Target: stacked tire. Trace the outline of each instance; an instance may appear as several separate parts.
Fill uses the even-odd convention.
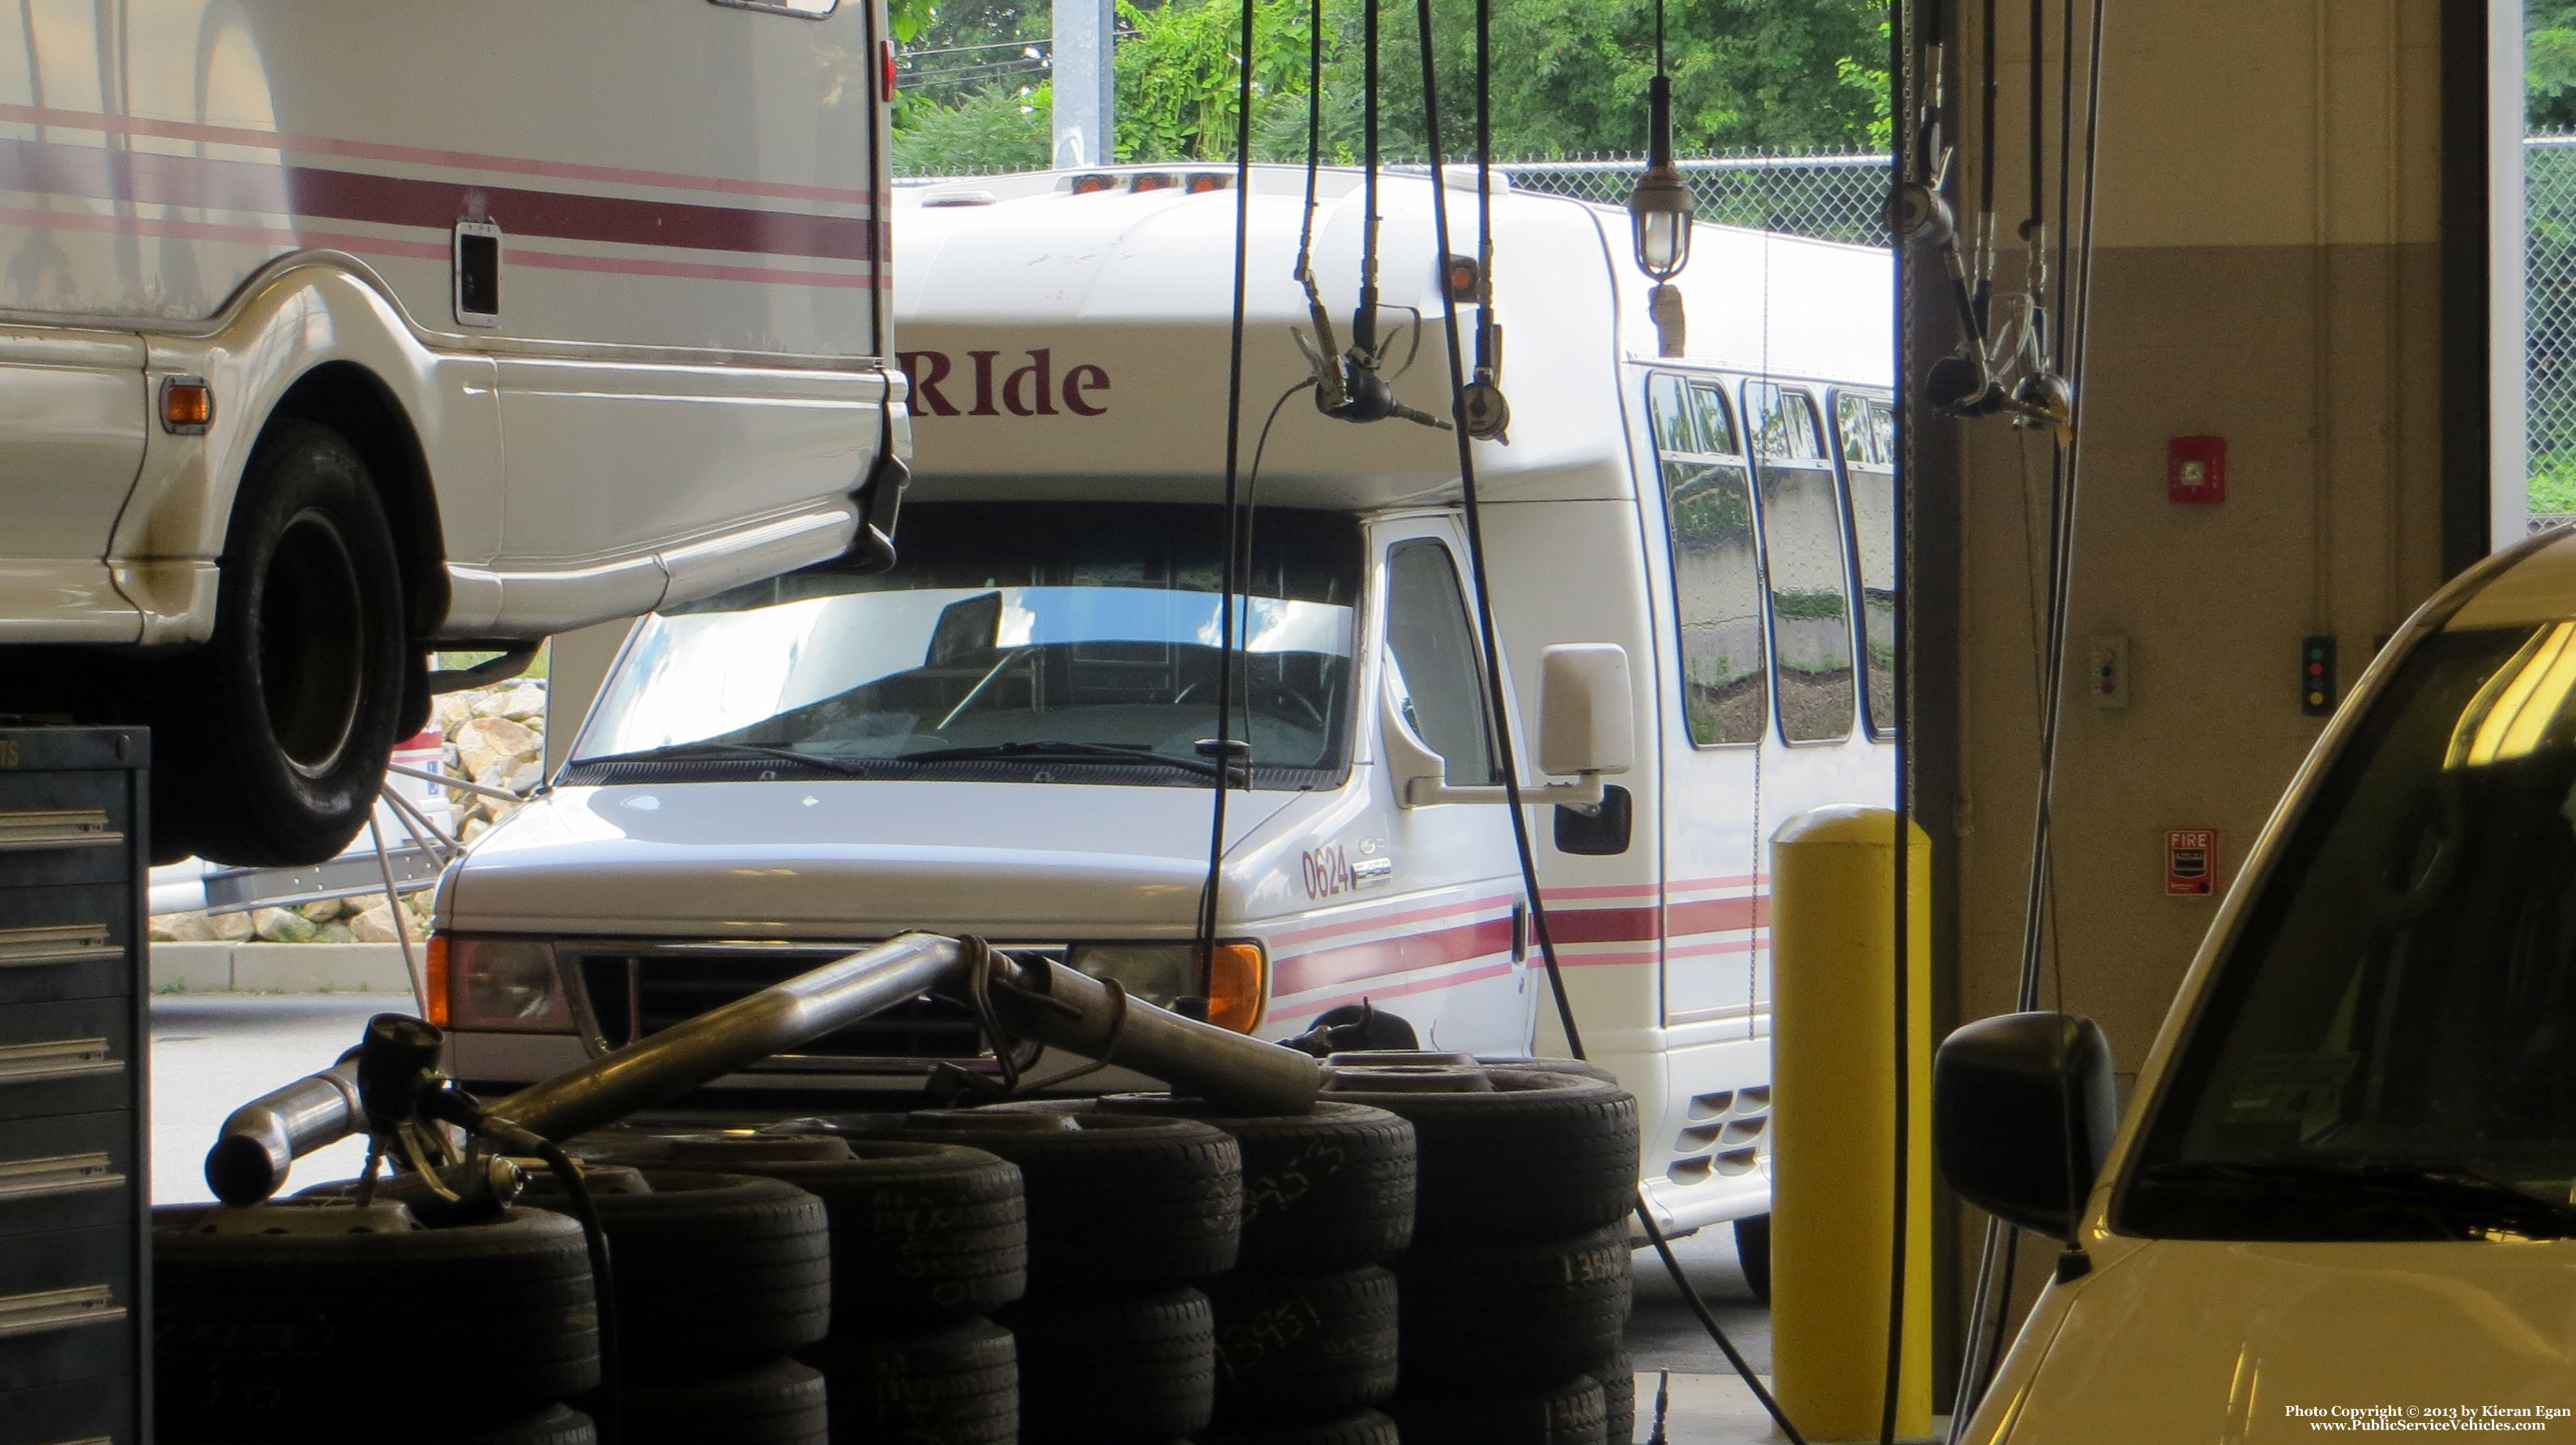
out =
[[[1410,1445],[1628,1445],[1634,1430],[1633,1386],[1621,1348],[1633,1287],[1625,1222],[1637,1184],[1638,1129],[1634,1099],[1608,1080],[1452,1055],[1379,1061],[1336,1055],[1326,1066],[1325,1099],[1372,1106],[1408,1119],[1416,1133],[1418,1186],[1412,1246],[1394,1263],[1401,1298],[1400,1392],[1386,1405]]]
[[[1243,1206],[1240,1245],[1234,1270],[1201,1285],[1212,1304],[1217,1364],[1211,1428],[1196,1438],[1204,1445],[1394,1445],[1393,1422],[1372,1408],[1392,1396],[1398,1382],[1397,1280],[1383,1264],[1405,1250],[1413,1231],[1415,1152],[1411,1125],[1379,1109],[1325,1101],[1304,1117],[1252,1117],[1227,1114],[1206,1102],[1160,1094],[1125,1094],[1085,1102],[1007,1107],[1123,1117],[1195,1120],[1231,1136],[1242,1160]]]
[[[1026,1277],[1025,1205],[1017,1167],[983,1151],[936,1143],[811,1137],[684,1136],[627,1146],[673,1165],[721,1168],[806,1192],[828,1221],[831,1290],[828,1324],[800,1347],[801,1368],[818,1372],[829,1398],[828,1438],[835,1445],[1011,1445],[1017,1436],[1018,1368],[1011,1334],[985,1316],[1022,1295]]]
[[[593,1422],[564,1403],[595,1389],[601,1377],[593,1283],[580,1225],[560,1215],[519,1206],[486,1223],[428,1230],[396,1206],[289,1200],[238,1210],[209,1205],[161,1206],[153,1211],[157,1438],[169,1445],[259,1441],[259,1445],[332,1445],[355,1438],[409,1445],[593,1445]],[[423,1388],[431,1380],[472,1381],[471,1389]]]
[[[996,1316],[1016,1340],[1020,1374],[1019,1437],[1023,1445],[1172,1445],[1209,1425],[1216,1382],[1215,1322],[1209,1297],[1196,1286],[1232,1268],[1238,1250],[1243,1191],[1240,1153],[1230,1136],[1193,1120],[1015,1109],[983,1109],[847,1117],[833,1122],[844,1135],[985,1149],[1019,1166],[1028,1209],[1028,1293]]]
[[[592,1171],[586,1184],[613,1270],[618,1398],[592,1403],[592,1415],[614,1414],[620,1445],[826,1445],[827,1413],[825,1377],[792,1356],[825,1336],[833,1285],[823,1202],[799,1187],[770,1178],[679,1170],[611,1168]],[[537,1175],[522,1202],[570,1217],[575,1206],[550,1175]]]

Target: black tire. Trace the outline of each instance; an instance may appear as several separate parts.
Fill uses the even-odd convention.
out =
[[[1118,1445],[1183,1438],[1211,1423],[1216,1366],[1212,1311],[1207,1297],[1194,1288],[1143,1295],[1033,1298],[1008,1307],[999,1318],[1014,1334],[1018,1347],[1022,1445]]]
[[[1295,1277],[1228,1275],[1207,1282],[1215,1326],[1217,1371],[1215,1418],[1219,1424],[1246,1424],[1338,1414],[1385,1400],[1396,1388],[1398,1359],[1397,1284],[1384,1268],[1367,1267],[1338,1273]]]
[[[650,1193],[593,1192],[592,1201],[609,1242],[622,1364],[771,1360],[823,1338],[831,1319],[832,1261],[823,1202],[800,1188],[774,1179],[722,1174],[653,1170],[644,1173]],[[547,1189],[552,1179],[539,1175],[522,1203],[570,1216],[570,1198]]]
[[[200,1427],[264,1426],[279,1420],[374,1419],[390,1402],[436,1400],[419,1389],[421,1349],[432,1341],[442,1369],[474,1385],[457,1399],[489,1418],[568,1399],[598,1385],[599,1367],[595,1304],[581,1227],[569,1217],[521,1207],[490,1223],[404,1233],[302,1234],[207,1234],[193,1231],[216,1206],[182,1204],[153,1210],[154,1301],[158,1408],[176,1436]]]
[[[1027,1199],[1029,1288],[1039,1294],[1094,1290],[1144,1291],[1184,1284],[1232,1269],[1238,1254],[1243,1192],[1240,1150],[1229,1135],[1197,1121],[1077,1114],[1074,1129],[1007,1133],[976,1126],[974,1111],[927,1111],[901,1117],[896,1134],[903,1139],[956,1144],[988,1151],[1019,1166]]]
[[[1355,1268],[1401,1253],[1411,1243],[1415,1195],[1415,1146],[1411,1124],[1373,1107],[1322,1100],[1305,1116],[1235,1116],[1203,1101],[1164,1094],[1118,1094],[1085,1101],[1028,1106],[1198,1120],[1235,1138],[1243,1163],[1243,1216],[1237,1271],[1302,1275]]]
[[[1739,1219],[1732,1224],[1739,1266],[1754,1299],[1768,1306],[1772,1298],[1771,1251],[1771,1217],[1768,1213]]]
[[[365,1422],[366,1439],[388,1445],[597,1445],[596,1429],[591,1417],[561,1405],[553,1405],[521,1417],[486,1426],[450,1426],[425,1435],[408,1429],[382,1411]],[[155,1438],[162,1445],[345,1445],[351,1438],[351,1423],[345,1419],[316,1419],[303,1423],[292,1418],[246,1432],[212,1435],[156,1430]]]
[[[1504,1056],[1478,1056],[1475,1061],[1490,1072],[1553,1073],[1593,1079],[1617,1086],[1618,1078],[1614,1072],[1598,1064],[1585,1060],[1556,1057],[1523,1058]]]
[[[830,1395],[833,1445],[1013,1445],[1018,1433],[1019,1393],[1015,1343],[1010,1332],[988,1321],[976,1320],[932,1330],[876,1335],[837,1334],[802,1355],[825,1374]]]
[[[830,1438],[825,1378],[820,1371],[791,1359],[708,1372],[665,1372],[625,1377],[617,1421],[621,1445],[823,1445]]]
[[[1604,1445],[1606,1438],[1606,1408],[1600,1384],[1580,1374],[1552,1390],[1526,1393],[1480,1393],[1437,1396],[1410,1394],[1388,1403],[1384,1411],[1397,1420],[1404,1445]]]
[[[1602,1387],[1604,1395],[1605,1434],[1609,1445],[1633,1445],[1636,1429],[1636,1382],[1632,1359],[1623,1350],[1604,1365],[1586,1372]]]
[[[1632,1299],[1632,1256],[1622,1232],[1604,1231],[1584,1239],[1559,1243],[1474,1246],[1414,1250],[1394,1266],[1401,1286],[1402,1375],[1408,1391],[1458,1392],[1502,1381],[1559,1379],[1605,1366],[1619,1350]]]
[[[1601,1081],[1551,1074],[1504,1071],[1493,1075],[1494,1093],[1383,1093],[1333,1086],[1326,1097],[1336,1101],[1368,1104],[1402,1116],[1414,1125],[1417,1148],[1416,1243],[1434,1245],[1478,1241],[1559,1239],[1584,1234],[1624,1219],[1637,1186],[1639,1131],[1634,1097]]]
[[[268,428],[252,454],[228,525],[212,634],[202,647],[157,672],[153,834],[219,863],[267,866],[309,865],[335,855],[352,840],[371,814],[403,714],[407,667],[411,666],[399,561],[379,493],[359,453],[337,432],[310,422],[286,421]]]
[[[1376,1410],[1363,1410],[1335,1420],[1303,1425],[1264,1425],[1234,1429],[1214,1428],[1197,1436],[1197,1445],[1401,1445],[1394,1420]]]
[[[918,1141],[845,1140],[852,1158],[819,1160],[761,1158],[775,1140],[682,1137],[606,1160],[617,1163],[647,1154],[692,1167],[716,1168],[790,1183],[818,1197],[828,1215],[833,1290],[832,1327],[837,1333],[909,1329],[986,1314],[1024,1294],[1027,1280],[1027,1211],[1018,1167],[982,1150]]]

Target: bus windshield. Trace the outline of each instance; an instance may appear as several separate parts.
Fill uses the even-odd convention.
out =
[[[2402,1240],[2576,1236],[2576,824],[2576,622],[2437,633],[2415,648],[2327,772],[2200,1003],[2112,1217],[2123,1233],[2201,1239]]]
[[[1212,506],[948,502],[907,508],[898,565],[872,577],[826,567],[748,585],[646,618],[602,692],[572,756],[571,781],[736,775],[788,765],[864,776],[1205,785],[1215,778],[1223,514]],[[1330,786],[1344,771],[1361,551],[1356,524],[1346,516],[1279,509],[1251,514],[1244,584],[1236,599],[1232,736],[1247,743],[1256,787]]]

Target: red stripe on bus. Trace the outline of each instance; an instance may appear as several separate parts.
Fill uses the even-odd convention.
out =
[[[575,180],[860,205],[883,205],[887,198],[880,192],[799,183],[666,172],[447,150],[15,104],[0,104],[0,120],[45,126],[346,157],[392,163]]]
[[[487,186],[299,166],[276,167],[245,162],[0,139],[0,188],[143,204],[290,215],[447,231],[461,220],[487,220],[509,235],[592,242],[874,262],[879,228],[873,219]]]
[[[1453,987],[1509,974],[1515,966],[1507,960],[1455,974],[1391,984],[1315,1001],[1301,1002],[1271,1015],[1273,1021],[1306,1017],[1348,1004],[1399,997]]]
[[[1352,945],[1316,951],[1278,960],[1274,966],[1273,994],[1294,994],[1381,976],[1401,974],[1509,951],[1513,932],[1510,918],[1498,918]]]

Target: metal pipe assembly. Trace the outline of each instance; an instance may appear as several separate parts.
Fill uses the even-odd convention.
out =
[[[485,1116],[514,1130],[556,1141],[594,1130],[927,992],[964,1000],[974,994],[973,959],[985,959],[984,992],[1005,1029],[1051,1047],[1134,1070],[1244,1113],[1301,1114],[1310,1110],[1320,1086],[1320,1064],[1307,1055],[1148,1005],[1063,965],[968,948],[956,939],[912,932],[841,958],[608,1053],[488,1105]],[[204,1165],[209,1188],[226,1203],[245,1204],[267,1198],[282,1186],[295,1159],[365,1128],[356,1089],[356,1049],[332,1068],[258,1098],[228,1117]]]

